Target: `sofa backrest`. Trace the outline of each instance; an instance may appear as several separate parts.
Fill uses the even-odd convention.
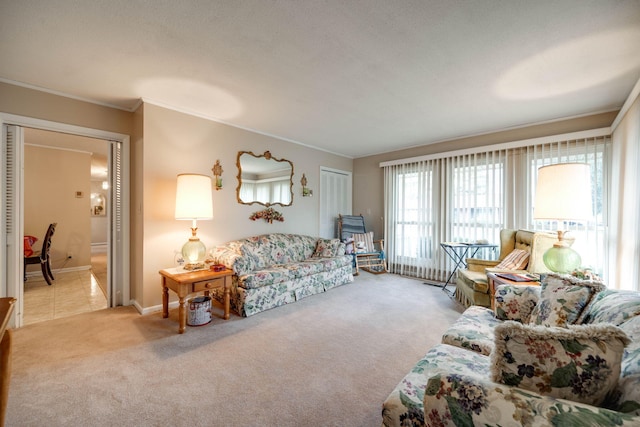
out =
[[[316,246],[317,238],[302,235],[277,233],[273,233],[247,238],[240,241],[240,249],[243,257],[251,259],[246,265],[253,267],[253,271],[277,264],[286,264],[292,262],[302,261],[312,256]]]

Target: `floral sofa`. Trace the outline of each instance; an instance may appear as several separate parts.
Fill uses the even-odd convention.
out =
[[[234,271],[231,293],[231,308],[242,316],[248,316],[310,296],[353,281],[351,255],[345,255],[345,245],[337,239],[321,239],[303,235],[272,233],[229,242],[213,249],[210,254],[214,263],[222,264]],[[217,290],[212,297],[222,301],[221,291]]]
[[[442,337],[442,342],[431,349],[402,380],[384,402],[382,413],[384,426],[640,426],[640,293],[607,289],[598,282],[551,274],[543,280],[541,287],[504,285],[497,287],[495,312],[480,306],[470,306]]]

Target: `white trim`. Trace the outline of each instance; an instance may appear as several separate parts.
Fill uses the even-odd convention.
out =
[[[351,177],[353,173],[352,171],[348,171],[332,168],[324,166],[320,166],[320,172],[325,171],[340,174],[346,175]]]
[[[68,124],[39,119],[26,116],[22,116],[0,112],[0,124],[12,124],[21,126],[53,131],[57,132],[113,141],[119,141],[128,143],[129,135],[123,134],[92,128],[84,127]]]
[[[24,145],[27,146],[36,147],[46,149],[58,150],[63,151],[73,152],[83,154],[89,154],[89,155],[93,154],[93,152],[84,150],[80,150],[76,149],[61,147],[45,145],[29,143],[26,143],[25,141]]]
[[[130,109],[120,106],[113,104],[98,101],[91,99],[69,94],[64,92],[54,90],[30,84],[12,80],[3,78],[0,77],[0,82],[29,89],[47,93],[67,98],[89,103],[101,106],[115,109],[123,111],[131,112],[135,111],[140,104],[138,101],[135,106]]]
[[[70,267],[66,268],[52,269],[53,274],[54,273],[62,273],[91,270],[91,265],[86,265],[84,266]],[[42,272],[39,270],[34,269],[34,270],[26,273],[27,278],[31,277],[35,277],[42,276]]]
[[[147,315],[156,313],[161,312],[163,308],[162,304],[148,307],[144,308],[139,305],[137,301],[133,301],[132,305],[133,305],[141,315]],[[172,301],[174,302],[169,302],[168,307],[170,309],[174,309],[179,307],[179,301]]]
[[[116,141],[122,143],[124,160],[122,165],[123,169],[123,185],[122,198],[123,202],[127,207],[130,203],[129,198],[130,174],[129,170],[130,166],[129,158],[130,154],[130,136],[125,134],[85,127],[22,116],[0,112],[0,127],[7,125],[14,125],[82,136],[109,141]],[[122,268],[125,273],[119,290],[122,292],[122,304],[127,305],[131,304],[130,290],[130,257],[128,245],[123,245],[123,252],[121,255]],[[130,238],[129,212],[128,209],[124,209],[123,214],[123,236],[128,242]],[[22,283],[6,286],[22,287]],[[19,319],[17,327],[21,326],[21,321]],[[112,300],[116,297],[112,295]]]
[[[636,83],[616,117],[613,122],[611,126],[612,132],[614,132],[619,124],[627,113],[631,106],[640,95],[640,78]]]
[[[437,153],[409,158],[383,162],[379,163],[379,167],[383,167],[431,160],[491,151],[511,149],[534,145],[538,145],[560,141],[569,141],[604,136],[609,136],[611,133],[611,127],[602,128],[563,134],[541,137],[483,146],[479,147]]]

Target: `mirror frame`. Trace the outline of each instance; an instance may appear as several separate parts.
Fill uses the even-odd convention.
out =
[[[290,161],[285,159],[280,159],[273,157],[269,151],[265,151],[263,155],[258,155],[250,151],[239,151],[237,155],[237,160],[236,164],[238,169],[238,173],[237,177],[238,181],[238,185],[236,189],[236,195],[238,203],[246,205],[259,204],[268,207],[277,205],[286,206],[291,206],[293,203],[294,194],[293,189],[294,164]],[[291,170],[289,178],[291,200],[287,205],[280,202],[272,203],[264,203],[259,201],[245,202],[240,198],[240,189],[242,185],[242,171],[240,159],[243,154],[246,154],[258,158],[264,158],[267,160],[273,160],[277,162],[289,163]]]

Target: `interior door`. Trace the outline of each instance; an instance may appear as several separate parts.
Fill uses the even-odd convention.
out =
[[[325,238],[332,238],[337,237],[337,219],[339,214],[352,214],[352,173],[350,172],[321,167],[320,174],[320,195],[319,236]]]
[[[18,283],[22,284],[23,265],[22,258],[22,244],[21,240],[23,226],[21,213],[23,204],[20,189],[22,188],[23,172],[21,167],[23,154],[23,129],[18,126],[2,124],[2,160],[1,164],[2,170],[2,208],[4,219],[0,233],[0,287],[0,297],[15,297],[17,301],[10,325],[14,327],[21,326],[23,307],[23,287],[12,285]]]

